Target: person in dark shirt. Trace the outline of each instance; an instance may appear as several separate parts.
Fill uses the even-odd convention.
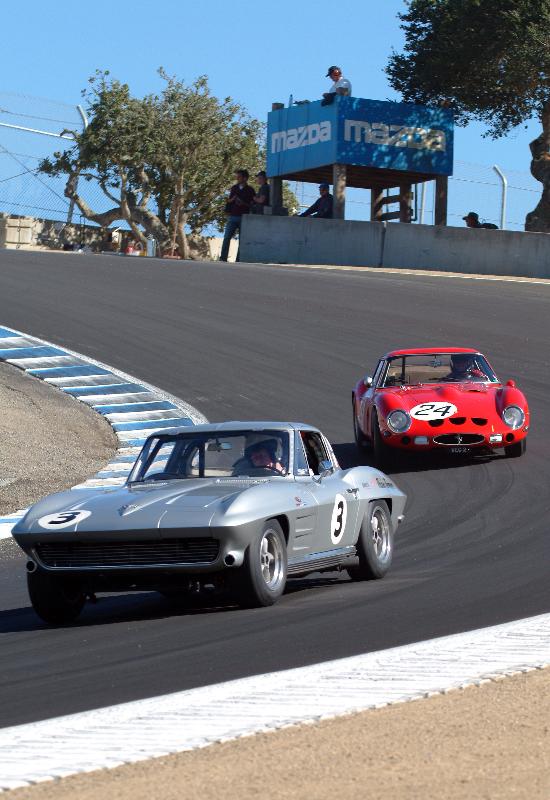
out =
[[[300,216],[312,216],[318,218],[333,218],[333,197],[329,191],[329,184],[325,183],[319,184],[320,197],[310,207],[300,214]]]
[[[242,216],[248,213],[254,200],[254,190],[248,184],[249,172],[244,169],[235,171],[236,184],[231,187],[228,200],[226,204],[226,211],[228,218],[225,228],[220,258],[220,261],[227,261],[229,250],[231,240],[235,234],[240,231]],[[237,253],[237,262],[239,259],[239,253]]]
[[[485,229],[498,229],[498,226],[492,223],[480,223],[479,216],[476,212],[471,211],[462,219],[466,222],[466,226],[470,228]]]
[[[270,188],[267,179],[266,172],[263,170],[257,173],[256,177],[258,181],[258,191],[254,197],[254,201],[251,209],[251,213],[258,214],[264,214],[264,206],[270,206]]]

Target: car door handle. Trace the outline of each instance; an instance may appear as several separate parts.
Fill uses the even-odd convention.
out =
[[[358,488],[353,487],[355,488],[348,488],[347,491],[348,493],[357,494],[359,490],[358,489]]]

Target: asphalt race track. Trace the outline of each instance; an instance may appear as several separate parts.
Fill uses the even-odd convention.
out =
[[[525,458],[409,463],[395,480],[409,496],[406,520],[399,533],[393,570],[385,580],[360,585],[331,573],[292,582],[277,607],[247,611],[215,606],[181,610],[153,593],[102,598],[96,606],[88,605],[77,626],[56,629],[43,626],[30,608],[25,587],[25,560],[10,541],[0,557],[0,726],[11,725],[246,676],[376,650],[550,611],[549,461],[550,421],[549,285],[349,271],[320,271],[251,265],[193,264],[101,256],[41,254],[0,251],[0,323],[79,351],[158,386],[196,406],[211,419],[291,419],[318,424],[331,439],[344,466],[359,463],[353,442],[349,393],[359,375],[372,372],[378,356],[398,346],[465,345],[482,349],[502,379],[514,378],[527,395],[532,410],[532,427]]]

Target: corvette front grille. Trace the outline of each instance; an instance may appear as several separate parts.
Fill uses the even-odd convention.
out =
[[[484,442],[484,437],[483,435],[468,433],[453,433],[451,434],[442,434],[434,437],[433,440],[436,444],[451,446],[458,446],[462,445],[466,446],[471,445],[480,444]]]
[[[145,567],[171,565],[183,565],[215,562],[219,551],[219,541],[211,538],[180,538],[158,541],[114,542],[55,542],[41,543],[36,546],[37,555],[44,565],[51,568]]]

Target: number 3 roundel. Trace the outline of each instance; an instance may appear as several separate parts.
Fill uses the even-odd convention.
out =
[[[51,530],[59,530],[76,524],[91,516],[91,512],[86,510],[80,510],[76,511],[70,511],[44,516],[38,520],[38,524],[43,528]]]
[[[346,500],[342,494],[336,494],[335,497],[331,521],[331,540],[334,544],[338,544],[341,540],[344,534],[347,516],[347,505]]]
[[[443,402],[426,402],[415,406],[410,412],[410,416],[415,419],[428,421],[433,420],[440,420],[445,419],[457,413],[457,408],[455,405]]]

